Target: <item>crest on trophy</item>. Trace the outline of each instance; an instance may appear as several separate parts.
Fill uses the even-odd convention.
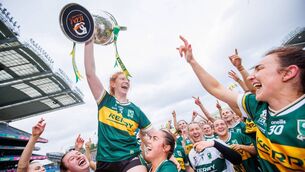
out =
[[[60,13],[59,19],[61,28],[66,37],[72,41],[73,41],[73,47],[71,52],[73,69],[76,77],[76,83],[82,77],[80,73],[77,68],[75,60],[75,47],[76,43],[84,43],[94,38],[94,43],[102,45],[108,45],[114,42],[116,57],[115,67],[119,64],[126,77],[130,77],[131,76],[122,61],[118,53],[117,42],[118,34],[120,30],[126,30],[126,27],[119,26],[115,18],[109,13],[105,11],[99,11],[92,14],[86,9],[80,5],[75,3],[70,3],[63,7]]]

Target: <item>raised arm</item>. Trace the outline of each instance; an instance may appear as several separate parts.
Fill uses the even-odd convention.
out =
[[[233,65],[240,73],[242,77],[244,82],[248,89],[250,89],[251,92],[255,93],[255,89],[256,90],[253,86],[247,79],[247,78],[249,75],[249,74],[245,68],[243,67],[241,58],[238,55],[237,49],[235,49],[235,54],[230,56],[229,57],[230,60]]]
[[[30,159],[34,148],[35,144],[44,130],[46,125],[46,123],[44,123],[44,119],[41,118],[39,122],[34,126],[32,128],[32,135],[31,135],[29,140],[25,148],[22,153],[19,161],[18,162],[17,172],[26,172],[28,168]]]
[[[216,108],[218,109],[220,117],[222,118],[222,108],[218,100],[216,100]]]
[[[96,170],[96,162],[93,161],[91,157],[90,146],[91,148],[92,141],[91,143],[91,138],[89,138],[89,139],[85,144],[85,154],[89,162],[89,165],[92,170]]]
[[[104,90],[104,88],[97,75],[96,74],[95,68],[94,51],[93,38],[91,41],[87,42],[86,41],[84,52],[84,60],[86,76],[88,84],[95,99],[96,100],[98,101],[101,96],[101,95]]]
[[[249,89],[246,85],[244,81],[240,79],[236,73],[232,70],[228,72],[229,77],[233,79],[233,80],[239,84],[244,91],[245,92],[249,91]]]
[[[230,108],[231,108],[233,112],[241,118],[243,118],[243,115],[239,108],[235,106],[230,106],[232,105],[228,104]]]
[[[184,42],[184,45],[183,45],[178,48],[180,55],[185,57],[186,61],[190,64],[192,68],[199,80],[202,86],[211,94],[217,98],[229,104],[231,104],[237,106],[237,103],[238,93],[233,92],[222,85],[212,76],[197,62],[193,56],[192,49],[191,45],[190,45],[186,39],[181,36],[180,35],[180,39]]]
[[[84,143],[84,139],[79,135],[81,134],[79,134],[75,141],[75,146],[74,147],[76,151],[81,151],[81,147],[82,148]]]
[[[203,105],[198,96],[196,99],[196,97],[192,97],[195,99],[195,104],[198,105],[204,114],[208,119],[207,122],[209,120],[213,122],[215,121],[215,117],[214,119],[212,116]]]
[[[177,122],[177,119],[175,110],[173,110],[172,114],[173,120],[173,124],[177,132],[179,130]]]
[[[192,121],[193,123],[195,119],[198,115],[201,119],[202,117],[202,120],[206,122],[210,120],[206,119],[208,118],[200,114],[196,111],[193,111],[192,116]]]

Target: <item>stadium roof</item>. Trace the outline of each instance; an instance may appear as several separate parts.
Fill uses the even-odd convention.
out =
[[[289,34],[288,35],[286,41],[284,41],[283,45],[289,46],[290,45],[305,47],[305,28],[297,28]]]
[[[36,42],[31,39],[28,41],[21,41],[19,34],[19,27],[9,15],[6,9],[2,8],[0,3],[0,93],[1,97],[0,102],[0,121],[9,122],[52,111],[76,105],[83,104],[83,94],[75,87],[73,87],[72,83],[60,69],[54,70],[53,67],[53,61],[49,56]]]

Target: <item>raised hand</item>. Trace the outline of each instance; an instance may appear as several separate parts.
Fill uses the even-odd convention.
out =
[[[32,133],[33,137],[39,137],[43,132],[45,128],[46,124],[45,122],[44,124],[44,120],[45,119],[41,118],[36,125],[32,127]]]
[[[240,57],[238,55],[237,49],[235,49],[235,54],[230,56],[229,57],[230,60],[233,65],[234,66],[240,71],[244,69],[242,65],[242,61]]]
[[[195,100],[195,104],[199,106],[202,105],[202,102],[201,102],[199,97],[195,97],[193,96],[191,97]]]
[[[187,40],[183,37],[180,34],[180,39],[183,41],[184,45],[182,45],[178,48],[176,49],[179,50],[179,53],[181,57],[183,57],[183,55],[188,63],[189,63],[193,61],[194,59],[193,57],[191,44],[189,44]]]
[[[80,150],[83,146],[84,142],[84,140],[85,139],[81,138],[80,133],[76,139],[75,144],[75,150],[80,151]]]
[[[194,111],[193,111],[192,115],[192,119],[194,119],[200,114],[198,112]]]
[[[85,144],[85,148],[89,150],[90,150],[90,149],[92,142],[90,137],[89,139]]]
[[[241,81],[238,75],[232,70],[228,72],[229,77],[233,79],[233,80],[237,82]]]
[[[222,108],[218,100],[216,100],[216,108],[218,109],[222,109]]]
[[[176,113],[174,109],[172,112],[173,119],[174,118],[176,118]]]

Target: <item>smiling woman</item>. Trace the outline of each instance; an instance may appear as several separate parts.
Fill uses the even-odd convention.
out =
[[[305,162],[303,157],[305,157],[305,141],[305,118],[304,114],[305,108],[305,51],[300,47],[279,47],[268,52],[255,68],[254,73],[248,77],[253,86],[256,88],[256,94],[243,94],[239,95],[226,88],[222,85],[201,66],[193,57],[192,48],[186,39],[180,37],[184,44],[179,49],[180,55],[185,57],[200,81],[202,85],[210,94],[234,107],[239,108],[243,113],[248,115],[254,122],[257,126],[256,137],[256,143],[258,154],[261,160],[259,161],[263,171],[304,171],[305,167]]]
[[[68,171],[75,172],[89,172],[89,162],[85,155],[78,151],[72,150],[68,152],[62,157],[62,158],[60,166],[60,171],[63,172],[70,172]]]
[[[135,131],[140,128],[142,132],[150,134],[152,131],[152,127],[150,122],[146,116],[141,110],[141,109],[127,99],[127,95],[130,87],[130,82],[123,72],[118,72],[112,75],[110,79],[110,93],[107,92],[100,81],[95,72],[95,65],[93,53],[93,40],[87,42],[85,46],[85,69],[88,83],[92,93],[97,103],[98,109],[98,147],[96,159],[97,161],[97,167],[96,171],[110,171],[127,172],[138,171],[136,172],[146,171],[145,167],[141,162],[139,156],[140,152],[140,148],[137,142]]]
[[[148,140],[146,146],[145,144],[144,157],[146,161],[151,162],[152,166],[150,170],[150,172],[178,172],[176,165],[170,160],[169,160],[172,155],[174,151],[175,145],[175,139],[172,134],[168,131],[164,130],[158,130],[152,134]]]

